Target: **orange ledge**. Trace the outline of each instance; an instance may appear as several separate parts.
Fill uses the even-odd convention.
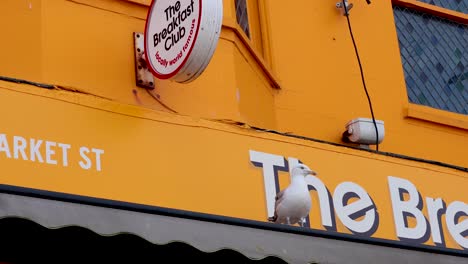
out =
[[[444,18],[464,24],[468,24],[468,15],[463,13],[444,8],[430,4],[413,0],[392,0],[393,5],[401,6],[409,8],[431,14],[440,17]]]
[[[152,0],[124,0],[126,1],[134,3],[141,5],[148,6],[151,4]]]
[[[446,111],[425,106],[421,105],[413,104],[409,104],[407,110],[407,117],[446,125],[467,130],[468,130],[468,115],[465,115]]]

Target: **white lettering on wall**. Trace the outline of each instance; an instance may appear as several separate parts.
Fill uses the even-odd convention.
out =
[[[46,163],[51,164],[57,165],[57,161],[51,158],[55,155],[55,147],[57,143],[55,142],[47,141],[45,142],[46,150]]]
[[[445,202],[440,198],[427,197],[423,199],[415,185],[406,179],[388,176],[388,184],[396,236],[401,240],[411,243],[423,245],[432,235],[432,241],[436,246],[445,247],[444,235],[442,225],[442,217],[445,213],[445,223],[448,231],[456,243],[468,250],[468,204],[458,201],[454,201],[446,208]],[[352,231],[353,233],[371,237],[379,227],[379,214],[376,205],[367,191],[358,184],[351,182],[342,182],[337,185],[331,198],[328,188],[318,177],[309,175],[305,178],[311,192],[316,191],[320,208],[320,217],[322,226],[326,229],[336,231],[335,214],[345,227]],[[263,168],[263,175],[268,217],[274,213],[274,200],[276,192],[280,190],[278,175],[278,171],[285,171],[302,162],[298,159],[290,157],[286,160],[284,156],[250,150],[250,160],[255,166]],[[423,207],[426,202],[426,208]],[[0,139],[0,147],[2,146]]]
[[[466,249],[468,249],[468,219],[465,217],[468,216],[468,204],[458,201],[454,201],[448,205],[446,213],[446,222],[449,232],[455,241],[461,246]],[[464,220],[460,221],[464,216],[465,218]]]
[[[255,166],[263,168],[263,174],[268,216],[272,216],[274,212],[274,208],[276,192],[280,191],[278,176],[278,170],[285,171],[289,170],[300,162],[297,158],[289,157],[286,163],[283,156],[266,153],[250,150],[250,160]],[[376,212],[373,206],[373,202],[364,190],[356,185],[351,190],[362,197],[361,201],[347,206],[341,204],[340,209],[343,213],[342,217],[345,218],[345,214],[349,212],[350,216],[361,213],[366,216],[363,222],[352,220],[352,222],[346,222],[350,229],[370,236],[372,233],[365,233],[376,228],[374,224],[378,224],[376,217]],[[310,190],[317,192],[322,226],[326,229],[336,231],[336,226],[333,205],[333,201],[327,188],[323,182],[316,176],[309,175],[305,178]],[[343,185],[345,189],[348,186]],[[352,210],[357,210],[352,212]]]
[[[7,158],[11,158],[11,155],[8,142],[5,134],[0,134],[0,152],[4,152]]]
[[[329,194],[328,190],[323,182],[319,178],[315,176],[310,175],[306,177],[306,181],[310,187],[317,192],[318,197],[319,201],[319,205],[321,214],[321,220],[322,224],[326,229],[330,229],[334,230],[336,227],[334,219],[333,208],[331,203]]]
[[[426,234],[427,230],[427,221],[421,210],[421,206],[422,202],[419,194],[415,186],[407,180],[390,176],[389,175],[388,181],[392,205],[393,209],[393,213],[396,231],[397,236],[401,239],[418,240],[422,240]],[[415,219],[416,223],[414,227],[408,227],[408,217],[412,216],[411,217]],[[408,200],[403,199],[403,193],[408,193]]]
[[[71,147],[72,146],[68,144],[58,143],[58,146],[61,148],[62,152],[62,163],[64,167],[67,167],[68,165],[68,151]]]
[[[441,198],[435,199],[428,197],[426,197],[426,201],[429,219],[429,220],[433,242],[436,244],[443,245],[444,243],[442,234],[442,230],[440,226],[441,225],[440,220],[440,215],[444,213],[445,205],[444,201]]]
[[[30,139],[30,157],[31,161],[36,161],[36,156],[38,162],[42,163],[44,162],[40,151],[40,148],[43,141],[41,140]]]
[[[81,147],[80,150],[80,155],[82,159],[79,163],[80,167],[87,170],[91,168],[91,161],[87,155],[90,152],[88,148],[86,147]]]
[[[250,160],[255,166],[263,168],[263,175],[265,192],[267,207],[267,213],[270,218],[274,213],[275,199],[277,191],[277,178],[277,169],[285,169],[285,160],[282,156],[276,155],[260,152],[250,150]]]
[[[91,152],[95,153],[95,159],[96,169],[97,171],[101,171],[101,156],[104,152],[104,150],[100,149],[92,148]]]
[[[76,151],[71,144],[32,138],[27,138],[20,136],[9,136],[6,134],[0,134],[0,159],[7,158],[13,158],[19,160],[49,164],[50,165],[60,165],[64,167],[70,167],[70,154],[72,151]],[[80,167],[87,170],[93,168],[97,171],[103,171],[102,158],[104,153],[104,149],[95,148],[82,147],[78,148],[81,160],[77,162]]]
[[[336,213],[340,220],[347,228],[356,233],[363,234],[369,232],[373,228],[376,223],[376,213],[375,206],[366,191],[360,186],[351,182],[343,182],[336,187],[333,198]],[[349,199],[354,197],[359,199],[348,204]],[[356,218],[361,216],[365,217],[361,220],[357,221]]]
[[[28,160],[27,156],[25,152],[25,149],[27,145],[26,141],[23,137],[15,136],[13,138],[14,145],[13,143],[13,148],[14,158],[17,159],[19,158],[19,153],[21,153],[21,156],[23,160]]]

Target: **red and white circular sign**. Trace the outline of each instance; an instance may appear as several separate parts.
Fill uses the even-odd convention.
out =
[[[170,79],[180,82],[190,82],[197,78],[204,70],[210,61],[215,49],[220,35],[222,20],[222,0],[153,0],[148,15],[145,32],[145,52],[150,69],[155,76],[160,79]]]

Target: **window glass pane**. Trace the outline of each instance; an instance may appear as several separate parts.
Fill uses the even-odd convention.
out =
[[[240,26],[248,37],[250,38],[250,33],[248,17],[247,9],[247,5],[246,0],[235,0],[236,12],[237,21]]]
[[[467,25],[461,24],[428,14],[402,7],[394,6],[394,13],[407,89],[410,102],[458,113],[468,114],[468,55],[467,51],[468,35]]]
[[[418,1],[434,5],[448,9],[460,12],[467,14],[468,12],[468,1],[466,0],[418,0]]]

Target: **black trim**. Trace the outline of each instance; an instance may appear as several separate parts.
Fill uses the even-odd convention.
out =
[[[445,167],[465,172],[468,172],[468,167],[464,167],[452,164],[442,162],[438,161],[414,157],[396,153],[390,152],[379,151],[371,149],[367,149],[355,146],[346,145],[338,143],[302,136],[289,133],[285,133],[273,130],[267,129],[252,126],[248,126],[255,130],[279,135],[287,137],[295,138],[329,145],[362,151],[369,152],[380,155],[398,158],[424,163]],[[242,122],[235,122],[235,125],[242,126],[249,125]],[[350,141],[346,143],[351,143]]]
[[[10,82],[21,84],[26,84],[36,86],[41,88],[50,89],[54,89],[55,87],[54,85],[42,83],[35,82],[22,79],[12,78],[13,77],[0,76],[0,80]]]
[[[457,256],[464,257],[468,257],[468,250],[461,250],[431,246],[411,244],[406,242],[377,238],[369,238],[335,232],[325,231],[277,224],[231,217],[167,208],[126,202],[78,195],[56,192],[42,190],[16,186],[0,184],[0,193],[10,194],[66,202],[130,211],[158,215],[181,218],[237,226],[280,232],[338,240],[368,244],[396,248]]]

